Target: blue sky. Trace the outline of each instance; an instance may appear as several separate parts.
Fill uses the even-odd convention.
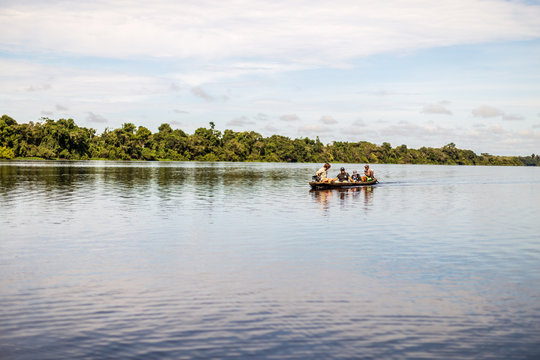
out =
[[[0,1],[0,111],[21,122],[36,121],[43,117],[73,117],[78,124],[96,129],[115,128],[128,121],[155,130],[163,122],[190,132],[213,121],[218,129],[255,130],[265,135],[280,134],[292,137],[319,137],[325,142],[337,140],[352,141],[389,142],[394,146],[405,144],[410,147],[431,146],[439,147],[451,142],[462,148],[502,155],[526,155],[540,152],[540,3],[535,1],[466,0],[441,1],[411,0],[378,2],[357,0],[317,1],[183,1],[161,0],[150,3],[130,0],[82,2],[58,1]]]

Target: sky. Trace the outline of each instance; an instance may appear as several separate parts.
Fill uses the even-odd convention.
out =
[[[326,1],[310,0],[263,1],[259,0],[159,0],[150,2],[134,0],[97,1],[39,0],[0,0],[0,113],[9,115],[20,123],[49,118],[72,118],[81,126],[94,128],[100,133],[106,128],[115,129],[128,122],[157,131],[159,124],[168,123],[189,133],[214,121],[217,130],[256,131],[265,136],[276,134],[292,137],[318,137],[325,143],[336,141],[367,141],[378,144],[440,147],[452,142],[459,148],[498,155],[527,155],[540,152],[540,1],[462,0],[389,0],[385,1],[343,0]]]

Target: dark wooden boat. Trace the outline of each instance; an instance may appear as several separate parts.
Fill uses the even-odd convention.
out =
[[[373,180],[365,182],[340,182],[336,181],[331,183],[315,181],[309,182],[309,186],[310,185],[312,189],[322,189],[345,188],[360,187],[362,186],[373,185],[377,183],[377,179],[373,179]]]

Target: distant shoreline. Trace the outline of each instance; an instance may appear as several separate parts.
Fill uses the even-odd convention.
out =
[[[352,163],[397,164],[452,165],[540,166],[540,156],[533,154],[529,156],[498,156],[485,153],[478,155],[471,150],[460,149],[452,142],[439,148],[423,147],[415,150],[404,145],[393,147],[387,142],[377,145],[367,141],[351,142],[336,141],[324,145],[319,139],[301,138],[293,139],[279,135],[265,137],[254,131],[237,132],[229,129],[222,131],[216,130],[214,123],[210,122],[210,128],[199,128],[191,135],[180,129],[172,129],[170,125],[165,123],[159,126],[158,132],[153,133],[147,128],[129,123],[123,124],[121,128],[111,130],[107,129],[100,135],[96,135],[96,130],[78,126],[73,119],[64,119],[54,120],[43,117],[42,122],[19,123],[7,115],[0,117],[0,159],[35,160],[99,160],[150,161],[208,161],[299,163]]]
[[[278,162],[262,161],[235,161],[219,160],[215,161],[201,160],[175,160],[163,159],[149,160],[131,159],[127,160],[117,159],[73,159],[51,159],[37,158],[14,158],[10,159],[0,158],[0,161],[11,162],[21,161],[22,162],[28,161],[51,162],[89,162],[93,161],[116,162],[123,162],[128,163],[132,162],[136,163],[159,162],[196,162],[209,163],[213,162],[218,163],[259,163],[292,164],[298,163],[299,164],[320,164],[320,162],[288,162],[282,161]],[[514,166],[521,167],[528,165],[501,164],[499,165],[489,164],[474,164],[470,165],[462,164],[452,164],[406,163],[382,163],[370,163],[368,164],[381,165],[422,165],[445,166],[506,166],[510,167]],[[366,162],[340,162],[336,161],[332,163],[345,164],[363,164]]]

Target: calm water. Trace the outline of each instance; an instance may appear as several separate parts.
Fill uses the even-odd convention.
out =
[[[538,359],[540,355],[540,168],[373,165],[380,185],[345,191],[310,191],[307,183],[318,164],[55,162],[0,162],[0,359],[152,359],[261,358],[270,359],[405,358]],[[346,165],[349,171],[362,167]]]

